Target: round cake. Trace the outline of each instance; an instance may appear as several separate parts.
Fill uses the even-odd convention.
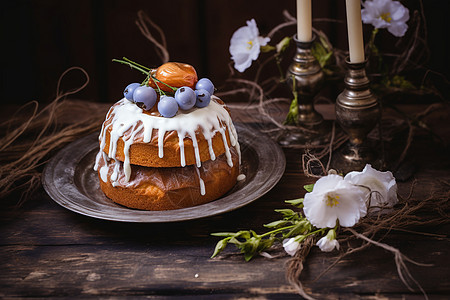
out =
[[[172,85],[174,96],[170,97],[158,88],[155,101],[151,90],[149,101],[144,98],[144,105],[138,102],[139,96],[136,91],[141,85],[135,85],[134,99],[128,94],[131,84],[124,90],[125,97],[111,107],[102,126],[99,138],[100,145],[94,168],[99,173],[100,187],[107,197],[119,204],[132,208],[146,210],[168,210],[189,207],[213,201],[226,193],[235,185],[239,174],[240,158],[240,149],[236,131],[226,105],[217,97],[204,90],[209,87],[200,81],[197,82],[195,93],[197,102],[193,106],[192,91],[180,82],[178,87]],[[178,105],[176,113],[168,117],[167,109],[160,104],[164,100],[176,101]],[[208,101],[199,103],[200,96]],[[153,89],[148,84],[145,89]],[[166,83],[155,80],[161,85]],[[153,106],[147,103],[153,101]]]

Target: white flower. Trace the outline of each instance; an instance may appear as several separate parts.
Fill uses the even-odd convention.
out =
[[[362,22],[368,24],[372,24],[376,28],[387,28],[388,31],[395,36],[400,37],[404,35],[407,30],[408,26],[406,23],[409,19],[409,10],[405,7],[398,1],[386,0],[369,0],[364,2],[364,7],[361,12]]]
[[[369,164],[367,164],[362,172],[349,172],[344,178],[344,180],[356,185],[363,186],[367,193],[370,193],[370,200],[369,207],[392,207],[398,202],[397,193],[397,186],[396,181],[392,173],[388,171],[386,172],[382,172],[375,169]]]
[[[365,199],[366,193],[356,186],[344,180],[342,176],[332,174],[321,178],[315,183],[312,192],[305,194],[304,201],[304,212],[306,217],[315,227],[322,228],[329,227],[331,228],[336,226],[336,222],[338,219],[340,225],[346,227],[351,227],[362,217],[366,215],[367,209],[365,203]]]
[[[240,72],[244,72],[245,70],[251,66],[253,60],[257,59],[259,55],[261,46],[265,46],[271,39],[266,37],[266,38],[259,36],[259,32],[258,28],[254,19],[246,22],[247,26],[242,27],[235,31],[231,39],[230,44],[229,50],[232,57],[231,58],[235,63],[234,67]]]
[[[338,242],[336,239],[336,234],[334,230],[330,230],[327,235],[321,238],[316,244],[323,252],[330,252],[336,248],[337,250],[340,247]]]
[[[283,247],[286,252],[291,256],[294,256],[301,246],[299,242],[295,239],[297,238],[290,238],[288,239],[284,239],[283,242]]]

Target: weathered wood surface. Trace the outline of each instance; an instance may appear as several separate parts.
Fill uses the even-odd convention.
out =
[[[42,189],[23,206],[14,210],[6,206],[1,213],[0,242],[0,298],[25,297],[124,297],[147,297],[164,298],[173,296],[223,298],[296,299],[300,297],[285,278],[286,264],[291,259],[280,250],[272,252],[277,258],[271,259],[260,257],[246,263],[232,245],[219,258],[209,259],[218,239],[209,235],[213,232],[234,231],[242,229],[264,230],[261,225],[279,218],[273,209],[289,207],[282,201],[303,196],[302,186],[315,180],[304,176],[301,170],[300,152],[286,149],[287,167],[282,180],[264,197],[241,209],[218,216],[193,221],[163,224],[131,224],[98,220],[73,213],[55,204]],[[365,250],[345,257],[324,275],[315,281],[317,276],[338,258],[337,252],[323,253],[315,246],[308,257],[302,277],[305,289],[319,299],[373,299],[377,298],[400,299],[423,299],[420,290],[409,291],[398,277],[392,253],[371,245]],[[449,237],[450,225],[410,229],[422,232],[441,234],[440,238],[392,230],[382,241],[397,248],[404,254],[415,261],[434,265],[427,267],[406,263],[412,275],[421,285],[431,299],[448,299],[450,294]],[[445,147],[437,147],[429,136],[422,135],[412,144],[410,161],[416,168],[414,178],[418,184],[414,190],[414,197],[441,196],[447,192],[450,179],[450,169]],[[448,133],[449,119],[439,118],[433,123],[440,132]],[[408,196],[413,179],[399,183],[399,193]],[[15,199],[13,195],[2,203]],[[448,145],[449,135],[444,135]]]

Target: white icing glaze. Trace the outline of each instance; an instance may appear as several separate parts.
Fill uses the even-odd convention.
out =
[[[110,141],[108,157],[116,162],[114,170],[110,176],[110,180],[114,187],[117,180],[119,164],[115,159],[117,148],[117,143],[120,137],[124,142],[124,170],[127,183],[130,178],[131,170],[129,152],[130,147],[133,143],[137,133],[143,131],[143,142],[147,143],[151,140],[153,129],[158,129],[158,154],[160,158],[164,158],[164,137],[167,131],[177,131],[179,140],[180,152],[180,163],[184,168],[186,161],[184,147],[184,138],[190,138],[193,143],[195,158],[197,167],[201,167],[200,152],[199,154],[198,144],[195,132],[199,129],[208,143],[209,152],[211,160],[216,160],[216,155],[212,146],[212,139],[217,132],[221,134],[225,147],[225,153],[228,165],[233,166],[230,150],[227,142],[225,129],[228,128],[230,143],[237,150],[239,157],[239,163],[241,163],[240,147],[238,141],[237,133],[230,116],[224,105],[217,103],[218,98],[213,95],[210,103],[207,107],[199,109],[197,107],[187,111],[180,111],[172,118],[166,118],[145,114],[142,109],[124,98],[118,102],[116,106],[112,107],[108,113],[107,118],[103,124],[99,138],[100,142],[100,150],[97,155],[94,170],[98,169],[99,161],[101,155],[105,155],[102,150],[105,146],[106,142],[106,130],[111,127],[110,136]],[[204,195],[204,183],[198,171],[202,193]],[[104,170],[100,170],[102,181],[107,175]],[[131,133],[124,133],[131,129]],[[108,158],[104,156],[105,161]]]
[[[205,195],[206,191],[205,189],[205,185],[203,180],[200,175],[200,172],[198,168],[195,168],[197,174],[199,179],[200,185],[200,191],[201,195]]]
[[[101,180],[106,183],[107,181],[108,168],[105,164],[105,166],[101,167],[99,172],[100,174]]]

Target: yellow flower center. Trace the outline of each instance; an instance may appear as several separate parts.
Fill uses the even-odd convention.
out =
[[[380,16],[380,18],[389,23],[392,21],[391,15],[390,12],[385,12],[387,13],[382,13]]]
[[[326,205],[332,207],[337,206],[339,203],[339,201],[338,201],[340,197],[339,195],[335,195],[334,193],[330,194],[327,194],[326,197]]]
[[[247,49],[250,50],[253,46],[253,41],[251,40],[246,43],[250,46],[247,46]]]

